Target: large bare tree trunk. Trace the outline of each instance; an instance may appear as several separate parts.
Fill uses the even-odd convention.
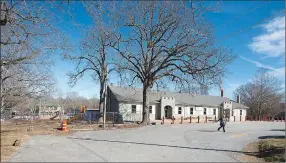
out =
[[[99,118],[99,122],[103,122],[103,113],[104,105],[103,107],[104,103],[104,93],[105,85],[106,84],[102,83],[100,85],[100,93],[99,106],[99,110],[100,114]]]
[[[141,125],[149,125],[150,123],[149,108],[149,98],[150,86],[146,86],[144,83],[143,88],[143,115]]]

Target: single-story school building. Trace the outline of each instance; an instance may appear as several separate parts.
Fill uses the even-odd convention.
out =
[[[238,96],[236,102],[226,97],[223,97],[223,92],[221,92],[221,96],[197,95],[186,93],[180,93],[161,91],[150,91],[150,104],[149,108],[150,118],[151,122],[157,120],[161,120],[163,117],[167,119],[176,118],[181,118],[196,117],[200,116],[202,118],[206,117],[206,116],[214,119],[214,117],[218,118],[223,115],[230,121],[245,121],[247,107],[240,103],[240,97]],[[133,88],[119,87],[110,85],[107,87],[106,112],[116,112],[121,115],[123,121],[141,121],[143,108],[142,109],[143,93],[142,89]]]

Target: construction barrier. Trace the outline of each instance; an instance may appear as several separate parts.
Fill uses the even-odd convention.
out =
[[[64,120],[62,122],[61,128],[63,132],[69,131],[67,129],[67,122],[68,121]]]
[[[82,114],[83,113],[84,113],[86,109],[86,106],[81,106],[80,110]]]

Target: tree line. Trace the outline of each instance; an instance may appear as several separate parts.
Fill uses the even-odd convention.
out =
[[[48,72],[52,61],[50,55],[59,50],[64,59],[75,64],[75,68],[67,74],[70,79],[69,86],[74,86],[85,74],[89,73],[95,83],[99,83],[99,108],[102,113],[105,99],[107,82],[111,82],[110,75],[115,76],[124,84],[129,86],[140,84],[143,90],[143,116],[142,125],[149,124],[149,98],[150,90],[156,88],[161,89],[169,83],[173,83],[178,91],[185,92],[193,92],[201,88],[206,95],[206,90],[219,85],[220,79],[226,75],[228,66],[236,57],[228,48],[218,45],[212,25],[203,15],[218,10],[218,6],[210,6],[206,7],[202,1],[116,1],[112,2],[100,1],[86,1],[72,2],[49,1],[41,2],[24,0],[22,1],[0,1],[6,3],[6,8],[7,21],[5,25],[1,25],[1,109],[15,107],[30,99],[40,99],[52,93],[55,84],[52,75]],[[72,20],[73,14],[70,10],[70,6],[75,3],[82,5],[92,21],[90,25],[81,25],[83,35],[79,44],[73,44],[58,25],[63,22],[62,17],[67,16]],[[242,95],[242,103],[249,104]],[[69,103],[66,99],[62,99],[62,103]],[[260,107],[259,102],[252,107]],[[263,108],[257,111],[262,113]]]
[[[286,115],[282,113],[285,112],[285,88],[282,87],[282,83],[279,79],[275,77],[265,68],[260,68],[255,74],[251,81],[245,84],[240,86],[235,90],[234,94],[235,96],[240,95],[242,103],[249,107],[247,111],[247,115],[252,117],[256,119],[260,119],[265,116],[272,117],[278,116],[283,117]]]

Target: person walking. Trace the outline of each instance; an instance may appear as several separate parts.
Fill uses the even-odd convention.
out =
[[[219,126],[218,131],[222,128],[223,128],[224,133],[225,131],[225,120],[223,116],[221,116],[219,120],[220,124],[220,128]]]

